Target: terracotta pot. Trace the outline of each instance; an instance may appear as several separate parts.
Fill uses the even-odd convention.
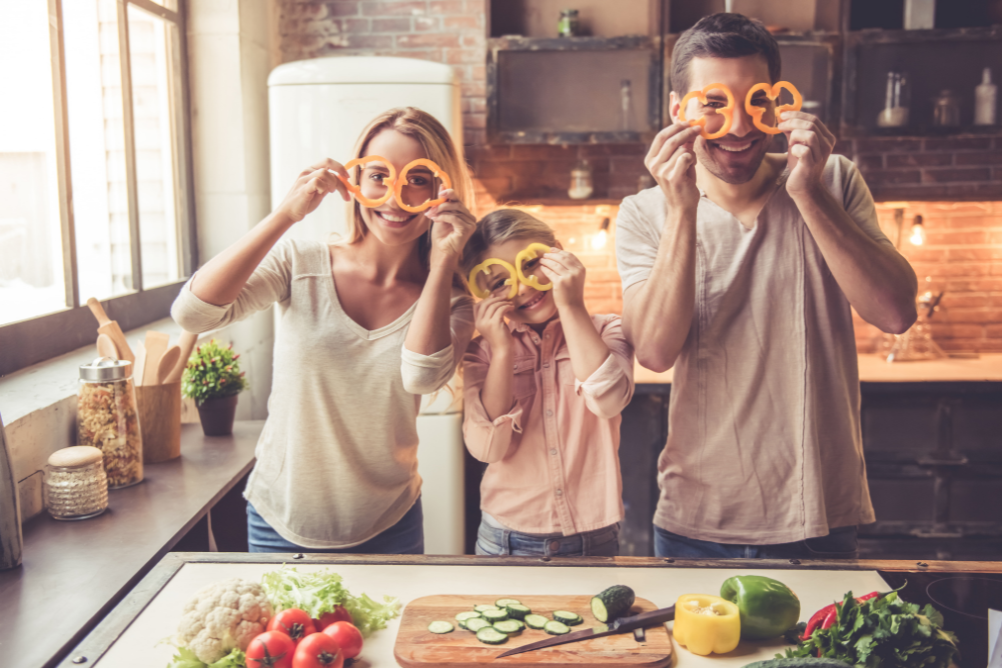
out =
[[[237,394],[225,397],[207,400],[202,404],[198,406],[198,410],[204,434],[208,436],[217,436],[228,435],[232,433],[238,396]]]

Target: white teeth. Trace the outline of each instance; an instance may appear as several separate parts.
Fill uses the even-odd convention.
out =
[[[748,149],[753,144],[750,142],[746,144],[741,146],[726,146],[721,144],[717,144],[717,147],[723,150],[731,152],[740,152]]]
[[[384,212],[379,212],[379,215],[385,219],[391,222],[403,222],[409,219],[410,216],[403,217],[399,217],[388,214]]]

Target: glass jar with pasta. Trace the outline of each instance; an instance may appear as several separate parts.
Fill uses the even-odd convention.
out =
[[[102,357],[80,367],[77,423],[78,427],[78,444],[96,447],[101,450],[109,489],[125,487],[138,483],[143,480],[143,451],[135,391],[132,379],[132,367],[131,362]]]

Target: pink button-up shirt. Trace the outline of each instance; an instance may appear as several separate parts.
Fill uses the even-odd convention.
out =
[[[525,533],[570,535],[599,529],[623,520],[622,485],[618,455],[621,413],[633,395],[633,352],[623,333],[619,315],[594,315],[591,320],[612,354],[584,383],[576,379],[559,319],[548,324],[541,335],[522,323],[508,323],[513,335],[513,409],[492,421],[481,402],[481,392],[491,361],[491,349],[481,336],[471,342],[464,359],[464,437],[467,448],[476,459],[489,464],[481,485],[481,508],[507,528]]]

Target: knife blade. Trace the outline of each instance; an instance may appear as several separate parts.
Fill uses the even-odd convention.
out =
[[[604,624],[584,630],[566,634],[528,644],[507,651],[494,658],[501,658],[539,649],[575,642],[582,640],[629,632],[635,629],[662,623],[673,620],[675,615],[675,605],[670,607],[615,620],[612,624]]]

